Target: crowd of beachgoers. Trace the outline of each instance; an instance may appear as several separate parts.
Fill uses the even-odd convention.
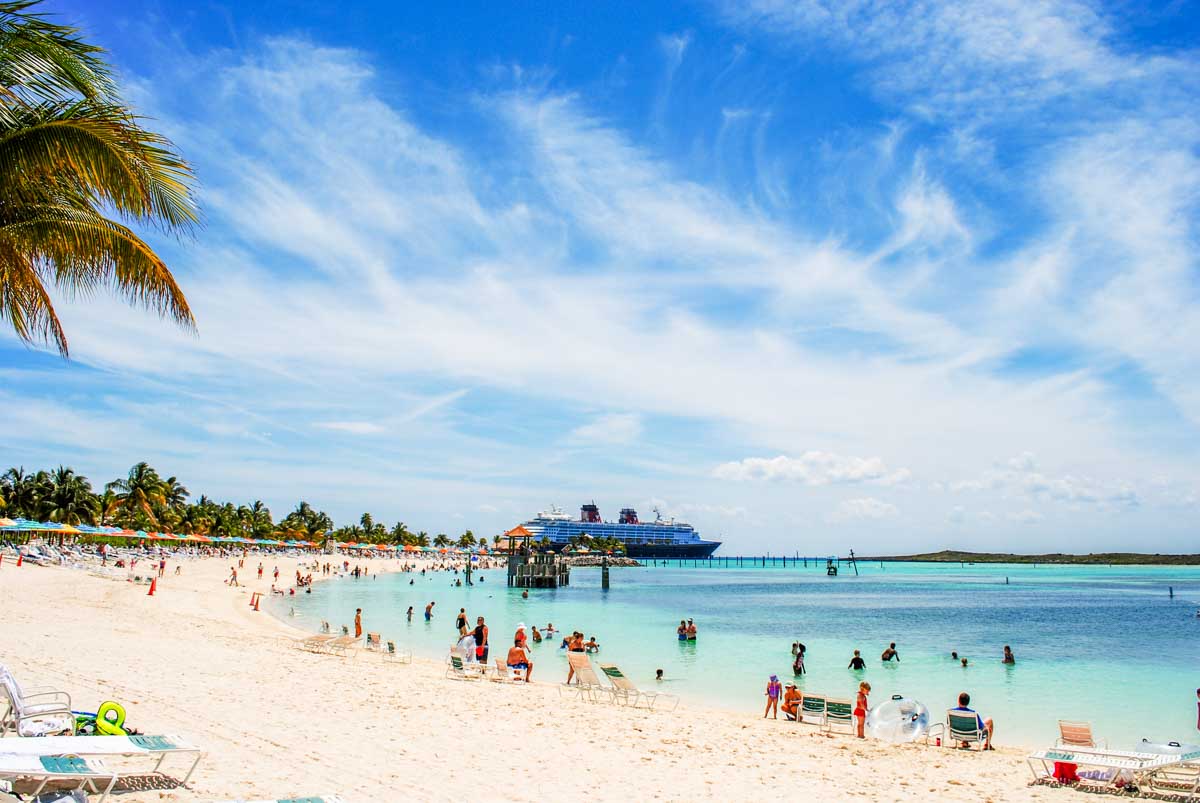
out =
[[[297,594],[308,592],[316,580],[337,578],[369,582],[383,572],[411,573],[410,584],[424,575],[440,574],[452,585],[486,581],[479,575],[468,580],[466,569],[495,568],[496,559],[441,556],[373,556],[284,549],[236,549],[207,546],[101,548],[72,544],[4,544],[0,552],[4,567],[18,557],[28,563],[83,569],[105,578],[146,581],[167,576],[178,587],[195,568],[209,590],[224,583],[232,594],[244,594],[249,586],[257,594]],[[601,638],[580,628],[518,624],[513,632],[494,633],[485,617],[458,604],[446,615],[431,598],[422,610],[409,608],[408,616],[446,622],[448,653],[443,674],[459,680],[485,680],[558,687],[560,693],[592,703],[602,702],[647,709],[676,708],[680,699],[663,691],[661,669],[654,678],[628,678],[603,650]],[[869,682],[861,681],[856,694],[843,698],[809,693],[772,675],[768,683],[766,716],[775,717],[781,707],[785,718],[827,735],[843,724],[852,736],[880,736],[870,728],[870,715],[894,700],[873,706]],[[1089,753],[1090,732],[1067,744],[1077,759],[1038,773],[1040,780],[1118,784],[1131,789],[1131,778],[1163,780],[1166,771],[1151,758]],[[412,655],[368,626],[371,612],[358,609],[335,627],[324,621],[318,634],[286,639],[287,646],[311,653],[343,656],[375,652],[400,663],[413,663]],[[930,744],[991,749],[996,724],[971,709],[968,693],[957,700],[962,717],[953,730],[946,727],[954,723],[926,723]],[[536,653],[539,647],[560,650],[567,656],[566,677],[550,678]],[[675,636],[692,642],[702,638],[695,620],[681,620]],[[792,647],[793,669],[803,674],[806,648],[797,640]],[[881,662],[899,661],[899,649],[890,643],[880,655]],[[1123,774],[1113,761],[1130,761],[1146,770]],[[853,672],[865,669],[866,662],[857,651],[848,668]],[[1009,649],[1000,660],[1010,664],[1016,661]],[[688,719],[702,714],[689,708]],[[866,739],[868,745],[888,738]]]

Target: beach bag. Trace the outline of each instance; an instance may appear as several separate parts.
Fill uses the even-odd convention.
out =
[[[1054,762],[1053,776],[1057,782],[1065,784],[1072,784],[1078,782],[1077,765],[1073,763],[1061,762]]]

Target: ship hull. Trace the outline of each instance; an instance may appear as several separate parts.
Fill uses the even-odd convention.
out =
[[[720,542],[701,542],[684,544],[633,544],[627,545],[626,555],[631,558],[654,559],[702,559],[710,557],[722,543]]]

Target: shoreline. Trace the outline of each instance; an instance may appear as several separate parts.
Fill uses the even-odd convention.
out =
[[[1049,553],[1033,555],[1025,555],[1013,553],[975,553],[946,550],[941,552],[896,556],[854,556],[858,563],[944,563],[1010,565],[1125,566],[1200,566],[1200,554],[1097,553],[1083,555],[1064,553]],[[841,562],[847,562],[849,558],[841,558]]]
[[[223,585],[229,559],[201,558],[183,561],[183,575],[174,578],[172,561],[153,598],[144,587],[67,568],[0,565],[0,613],[7,625],[6,664],[27,685],[54,685],[69,691],[76,710],[92,710],[101,700],[114,699],[126,705],[130,723],[144,733],[179,733],[208,751],[188,789],[157,789],[120,794],[129,803],[340,794],[348,801],[379,799],[380,793],[431,800],[459,799],[469,778],[475,799],[543,800],[567,798],[561,780],[541,771],[550,762],[571,770],[593,799],[627,800],[633,788],[645,799],[712,799],[755,798],[804,783],[825,798],[895,799],[896,786],[950,800],[1044,800],[1050,787],[1030,786],[1023,750],[1003,743],[995,753],[971,753],[914,745],[900,746],[823,734],[808,726],[685,701],[674,714],[583,703],[558,695],[559,677],[534,675],[534,683],[520,687],[446,680],[442,663],[415,655],[412,665],[387,664],[374,652],[344,658],[300,652],[285,645],[279,636],[307,632],[302,627],[248,605],[250,592],[270,589],[270,575],[234,590]],[[282,576],[291,576],[300,560],[278,560]],[[371,561],[371,571],[382,573],[387,561]]]

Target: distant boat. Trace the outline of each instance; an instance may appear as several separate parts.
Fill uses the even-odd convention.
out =
[[[611,538],[620,541],[625,547],[627,556],[635,558],[708,558],[722,543],[702,539],[690,524],[664,518],[655,510],[656,517],[653,522],[643,523],[639,521],[637,512],[631,508],[622,508],[618,522],[606,522],[602,520],[598,506],[593,502],[581,506],[580,518],[576,519],[554,507],[525,522],[521,526],[531,534],[534,544],[547,537],[555,551],[584,535],[594,538]]]

